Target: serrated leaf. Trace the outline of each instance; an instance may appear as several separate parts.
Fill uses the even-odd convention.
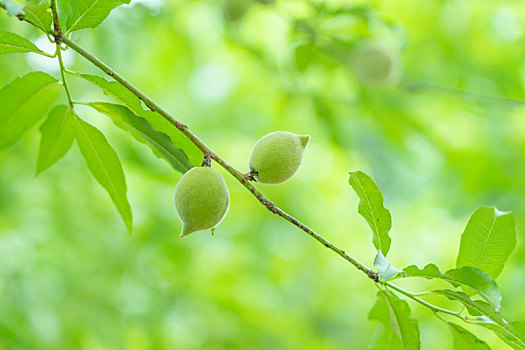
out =
[[[516,230],[514,217],[512,213],[508,212],[501,212],[495,208],[491,207],[481,207],[474,212],[469,221],[461,237],[460,247],[457,259],[457,266],[472,266],[480,269],[486,272],[495,279],[500,274],[510,254],[516,245]]]
[[[435,264],[427,264],[421,271],[417,266],[413,265],[407,267],[402,271],[405,271],[407,277],[422,277],[428,279],[439,279],[447,281],[455,287],[462,285],[468,287],[488,301],[492,303],[496,309],[500,309],[502,296],[496,283],[487,273],[476,268],[468,266],[452,269],[442,274]]]
[[[100,77],[86,74],[82,74],[81,77],[103,89],[105,93],[115,98],[120,102],[131,110],[136,115],[143,118],[156,130],[169,136],[175,146],[183,151],[186,155],[190,163],[194,166],[200,166],[202,159],[202,153],[197,147],[169,122],[157,113],[143,109],[141,102],[137,97],[119,83],[107,81]]]
[[[379,249],[374,261],[374,265],[378,268],[379,276],[379,280],[385,281],[390,279],[399,274],[404,276],[407,273],[398,269],[391,264],[384,256]]]
[[[392,329],[401,342],[404,350],[409,350],[420,349],[420,336],[417,321],[411,316],[409,307],[407,302],[399,298],[394,294],[388,291],[382,290],[377,293],[378,300],[369,313],[369,320],[377,320],[387,329]]]
[[[76,116],[75,121],[75,136],[81,152],[84,157],[91,172],[102,187],[104,187],[109,194],[123,219],[130,233],[132,229],[132,218],[131,209],[126,195],[127,189],[124,173],[118,157],[116,153],[107,141],[104,135],[97,129]]]
[[[30,52],[41,53],[40,49],[30,41],[22,37],[17,34],[1,30],[0,31],[0,54],[15,53],[26,53]]]
[[[8,16],[16,16],[21,13],[22,13],[24,6],[25,5],[19,4],[11,0],[0,0],[0,3],[2,3],[5,5]]]
[[[89,103],[88,105],[98,111],[110,117],[115,123],[119,127],[129,132],[139,141],[148,144],[157,155],[165,159],[176,170],[183,173],[192,168],[185,154],[179,149],[175,147],[168,136],[153,129],[149,123],[142,118],[137,116],[126,107],[121,105],[106,103]]]
[[[40,145],[36,173],[38,174],[48,168],[65,155],[71,147],[73,142],[75,133],[74,126],[74,116],[68,106],[60,105],[54,108],[50,113],[45,123],[41,126],[40,130],[42,135]]]
[[[115,7],[125,4],[129,4],[131,0],[58,0],[59,19],[63,32],[66,33],[86,28],[93,28],[99,25],[109,14]]]
[[[372,229],[373,235],[373,245],[386,256],[389,250],[391,244],[391,240],[388,234],[391,228],[392,222],[390,213],[383,205],[383,195],[374,182],[368,175],[360,171],[350,172],[349,183],[352,187],[360,199],[358,211],[366,220]]]
[[[368,348],[368,350],[402,350],[403,347],[399,338],[395,333],[392,328],[388,327],[388,329],[381,324],[379,324],[377,329],[373,336]]]
[[[463,304],[471,315],[478,317],[476,324],[482,326],[491,330],[499,336],[504,341],[515,349],[525,349],[525,335],[524,328],[521,328],[521,322],[511,323],[507,323],[499,312],[495,310],[491,304],[481,300],[473,300],[466,294],[462,292],[449,290],[434,290],[435,293],[443,295],[451,300],[457,301]]]
[[[0,90],[0,149],[10,146],[16,142],[22,135],[39,121],[45,114],[58,96],[61,86],[54,78],[42,72],[33,72],[21,77],[17,78]]]
[[[453,334],[453,338],[454,350],[463,350],[467,349],[476,350],[490,350],[490,348],[485,341],[479,339],[473,334],[467,330],[460,326],[451,322],[447,322]]]
[[[26,19],[29,20],[40,28],[47,33],[51,29],[52,19],[52,15],[47,0],[43,0],[39,2],[32,1],[25,5],[23,9]]]

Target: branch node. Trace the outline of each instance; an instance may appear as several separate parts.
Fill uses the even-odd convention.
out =
[[[106,73],[111,77],[115,76],[114,75],[114,71],[112,70],[110,70]]]
[[[257,176],[258,175],[257,171],[256,171],[252,168],[248,173],[244,174],[242,174],[242,178],[246,181],[250,181],[257,182],[256,178],[253,176]]]
[[[183,131],[188,129],[187,125],[179,122],[177,121],[175,124],[176,128],[183,132]]]
[[[201,167],[210,167],[211,165],[211,159],[209,154],[205,154],[204,157],[204,159],[201,165]]]

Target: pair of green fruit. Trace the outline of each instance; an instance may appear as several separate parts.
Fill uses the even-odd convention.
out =
[[[224,218],[228,210],[230,201],[228,189],[224,180],[218,172],[210,167],[195,167],[185,173],[178,183],[175,190],[175,204],[177,215],[183,224],[181,238],[196,231],[211,229],[219,225]],[[298,170],[302,162],[303,154],[310,137],[306,135],[297,135],[290,132],[278,131],[266,135],[257,142],[252,151],[249,162],[250,172],[258,182],[269,184],[278,184],[289,180]]]

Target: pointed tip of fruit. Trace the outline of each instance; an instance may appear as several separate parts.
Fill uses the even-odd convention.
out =
[[[299,135],[299,139],[301,143],[304,149],[306,147],[310,139],[310,135]]]
[[[191,230],[193,229],[186,227],[188,226],[183,225],[182,230],[180,236],[180,238],[183,238],[188,235],[194,232],[194,230]]]

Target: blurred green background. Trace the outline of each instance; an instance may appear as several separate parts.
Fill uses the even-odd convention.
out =
[[[454,266],[461,233],[471,213],[480,205],[493,205],[516,214],[518,230],[525,228],[525,103],[517,100],[525,98],[525,4],[518,0],[447,0],[328,1],[320,2],[277,0],[274,4],[252,1],[213,1],[145,0],[117,8],[99,28],[75,33],[73,39],[105,61],[182,121],[223,158],[241,171],[246,171],[250,150],[258,138],[277,129],[312,135],[301,170],[292,180],[280,186],[256,185],[271,200],[370,267],[375,254],[366,222],[357,214],[358,199],[348,184],[348,171],[360,169],[369,173],[381,188],[393,216],[392,247],[388,259],[397,267],[434,262],[444,270]],[[279,217],[272,215],[220,168],[231,191],[231,209],[213,237],[204,231],[180,240],[181,225],[174,212],[173,191],[180,176],[147,149],[93,110],[78,107],[78,114],[103,130],[121,158],[127,178],[129,195],[134,215],[134,233],[129,236],[106,192],[94,181],[76,146],[58,163],[38,177],[34,177],[39,138],[37,127],[14,146],[0,153],[0,349],[365,349],[378,325],[366,319],[375,300],[376,286],[349,264]],[[354,46],[366,40],[387,43],[402,54],[403,78],[396,86],[366,85],[357,79],[348,62]],[[502,313],[511,321],[525,318],[525,304],[523,300],[525,247],[519,233],[517,248],[497,282],[503,293]],[[31,55],[0,55],[0,86],[31,70],[43,70],[58,77],[58,64],[53,60]],[[450,330],[427,310],[410,303],[422,334],[422,349],[452,348]],[[0,13],[0,28],[25,35],[50,53],[54,48],[30,26]],[[75,101],[111,100],[97,89],[74,77],[68,77]],[[97,70],[71,51],[64,58],[71,69],[99,74]],[[467,327],[498,350],[507,347],[488,331]],[[399,281],[402,286],[414,291],[434,286],[425,281]]]

